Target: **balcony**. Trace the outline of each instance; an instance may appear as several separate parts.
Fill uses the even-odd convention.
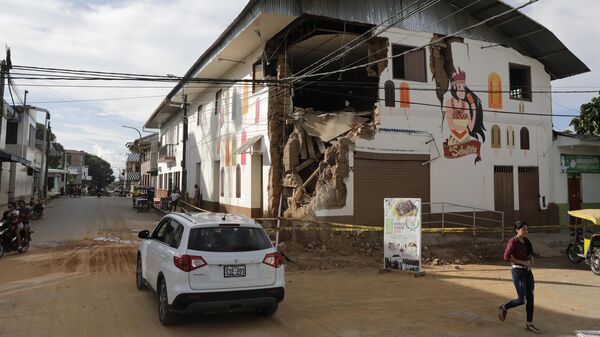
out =
[[[158,159],[159,162],[164,162],[175,161],[176,159],[176,144],[168,144],[159,148]]]

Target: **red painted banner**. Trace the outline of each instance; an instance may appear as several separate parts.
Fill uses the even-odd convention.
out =
[[[446,141],[443,146],[444,150],[444,154],[446,158],[452,158],[450,159],[458,158],[469,155],[474,154],[476,155],[475,164],[481,160],[480,151],[481,143],[476,140],[472,140],[467,142],[453,145],[448,145]]]

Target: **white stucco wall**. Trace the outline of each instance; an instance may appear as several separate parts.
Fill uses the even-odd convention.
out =
[[[194,114],[189,117],[188,168],[188,177],[200,186],[203,200],[247,208],[259,208],[262,199],[264,209],[268,202],[266,195],[267,191],[268,171],[270,161],[268,153],[269,141],[267,132],[268,88],[259,88],[253,93],[250,83],[240,83],[235,85],[210,88],[195,97],[191,98],[191,110]],[[252,79],[252,66],[261,56],[261,50],[257,50],[249,55],[243,60],[232,67],[222,78]],[[234,153],[243,144],[242,135],[245,131],[246,141],[255,136],[263,136],[261,143],[255,146],[254,152],[262,152],[262,163],[252,162],[253,156],[249,153],[245,154],[246,162],[242,165],[242,155]],[[239,163],[241,174],[241,189],[240,198],[236,197],[236,167]],[[219,172],[215,172],[216,168],[224,170],[224,196],[219,195]],[[215,115],[215,97],[217,90],[222,90],[221,111]],[[243,108],[244,86],[248,86],[248,108],[245,114]],[[230,156],[229,166],[226,165],[226,154],[228,147]],[[197,174],[197,163],[201,163],[201,175]],[[256,192],[251,190],[261,187],[262,197]],[[188,192],[193,193],[193,183],[188,185]],[[261,168],[262,170],[262,188],[259,180]],[[202,109],[198,112],[198,105],[202,105]],[[221,112],[224,116],[221,123]]]
[[[399,132],[379,132],[372,141],[358,139],[355,150],[369,152],[429,154],[433,160],[430,169],[431,202],[447,202],[493,210],[494,206],[494,165],[510,165],[514,167],[514,200],[515,210],[519,208],[518,191],[518,167],[538,166],[540,185],[540,208],[543,195],[547,203],[552,199],[551,188],[553,180],[550,170],[551,159],[548,153],[552,146],[552,125],[550,117],[506,114],[499,110],[506,111],[546,114],[551,113],[551,98],[548,94],[532,93],[532,101],[512,100],[507,93],[502,93],[502,109],[493,109],[488,106],[488,75],[494,71],[501,76],[503,92],[509,90],[509,62],[531,67],[531,84],[533,90],[550,90],[550,77],[544,70],[543,65],[536,60],[522,55],[512,49],[499,46],[481,49],[491,44],[485,42],[465,39],[464,43],[452,43],[454,66],[466,72],[466,85],[481,99],[483,110],[483,122],[486,129],[485,140],[481,145],[481,161],[475,164],[473,155],[450,159],[444,157],[443,144],[447,139],[449,131],[446,120],[442,121],[440,102],[435,94],[430,65],[430,49],[426,49],[427,83],[393,79],[392,61],[380,77],[379,103],[381,118],[381,128],[425,131],[428,135],[410,135]],[[389,38],[390,43],[411,46],[424,45],[431,40],[432,34],[411,32],[393,29],[381,35]],[[400,100],[400,83],[406,82],[411,89],[428,89],[430,90],[410,90],[410,108],[401,108],[398,101],[395,107],[385,107],[383,99],[385,95],[383,88],[387,79],[394,82],[396,101]],[[491,149],[491,130],[493,125],[499,125],[501,132],[501,149]],[[523,126],[529,128],[530,150],[520,150],[520,130]],[[345,206],[344,210],[320,210],[318,215],[351,215],[349,208]],[[510,125],[515,131],[514,150],[507,147],[506,130]],[[444,106],[451,96],[449,90],[444,97]],[[353,195],[349,192],[346,205],[351,204]],[[353,179],[347,181],[348,190],[352,189]],[[433,143],[425,144],[432,136],[437,147]],[[391,57],[391,47],[387,56]],[[485,111],[495,110],[500,112]]]

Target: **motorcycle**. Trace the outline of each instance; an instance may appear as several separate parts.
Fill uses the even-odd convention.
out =
[[[30,244],[32,231],[28,228],[24,228],[21,232],[21,247],[19,250],[16,238],[13,231],[12,225],[0,222],[0,258],[7,252],[16,251],[20,253],[24,253],[28,251]]]
[[[582,262],[585,259],[582,257],[584,249],[584,233],[582,228],[578,228],[573,232],[569,235],[576,237],[573,243],[569,243],[567,250],[567,256],[570,261],[575,264]]]
[[[41,202],[38,201],[33,207],[32,210],[31,215],[31,219],[35,220],[39,219],[42,215],[45,208],[45,205]]]

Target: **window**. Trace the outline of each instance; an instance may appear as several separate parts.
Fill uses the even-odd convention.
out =
[[[241,198],[241,168],[239,164],[236,167],[236,198]]]
[[[188,245],[188,249],[209,252],[238,252],[264,250],[272,247],[272,244],[263,229],[261,228],[234,226],[219,226],[221,227],[199,228],[194,228],[190,230]]]
[[[17,144],[18,132],[18,121],[14,121],[10,120],[7,123],[6,140],[6,144]]]
[[[403,108],[410,108],[410,88],[408,84],[409,83],[403,82],[400,85],[400,107]]]
[[[395,107],[395,89],[394,82],[390,80],[386,81],[384,86],[385,96],[385,106],[388,107]]]
[[[488,107],[491,108],[502,109],[502,87],[501,78],[499,74],[495,72],[491,72],[488,77]]]
[[[179,248],[181,242],[183,231],[183,226],[176,221],[172,219],[169,226],[172,228],[168,231],[168,234],[165,239],[165,243],[169,245],[171,247],[176,249]]]
[[[508,126],[510,127],[507,127],[507,148],[509,149],[513,149],[515,148],[514,141],[514,129],[512,126]]]
[[[510,97],[511,99],[532,101],[531,90],[531,67],[509,63],[510,87]]]
[[[215,98],[215,106],[214,115],[218,115],[220,111],[221,99],[222,94],[222,90],[218,90],[216,93]]]
[[[35,147],[36,139],[36,128],[35,126],[30,124],[29,133],[29,147],[33,148]]]
[[[529,132],[527,128],[526,127],[522,127],[520,131],[520,148],[523,150],[529,150],[530,148]]]
[[[491,147],[495,149],[497,149],[501,147],[501,131],[499,126],[497,125],[493,125],[491,130],[492,134],[492,138]]]
[[[225,172],[223,166],[220,171],[220,196],[223,197],[224,197],[224,181],[225,179],[224,174]]]
[[[204,105],[200,104],[197,109],[197,126],[201,125],[200,124],[201,115],[203,106]]]
[[[393,64],[393,79],[404,79],[410,81],[425,82],[427,81],[426,68],[425,49],[420,49],[415,51],[409,52],[401,56],[393,57],[392,66]],[[413,47],[398,45],[392,45],[392,55],[394,56],[399,55],[412,49],[415,47]]]
[[[236,88],[234,88],[232,89],[231,100],[231,116],[232,120],[235,120],[237,115],[238,103],[239,96]]]
[[[253,66],[253,77],[252,88],[252,92],[255,92],[258,86],[258,90],[264,86],[264,83],[258,83],[257,85],[256,81],[259,81],[264,80],[264,74],[263,69],[262,60],[257,61]]]
[[[164,240],[167,233],[171,220],[172,219],[168,218],[160,222],[158,226],[156,227],[151,236],[151,240],[152,239],[162,242],[166,242]]]

